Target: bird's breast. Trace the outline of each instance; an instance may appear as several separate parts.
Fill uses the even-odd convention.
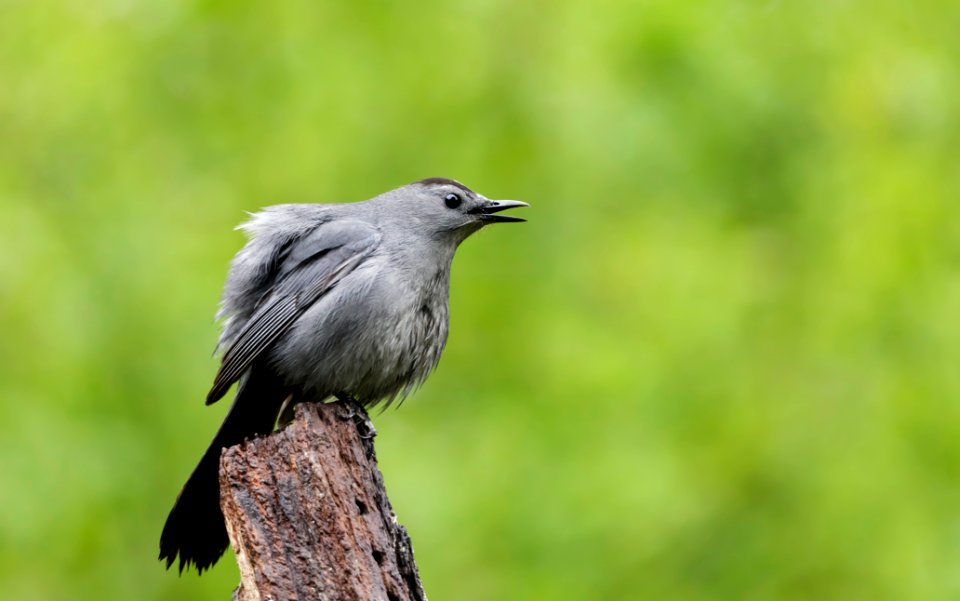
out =
[[[303,314],[277,346],[272,354],[273,361],[290,385],[321,397],[345,390],[367,404],[404,394],[421,382],[437,364],[447,338],[449,318],[448,299],[448,281],[443,274],[420,274],[414,278],[385,264],[370,263],[358,268]]]

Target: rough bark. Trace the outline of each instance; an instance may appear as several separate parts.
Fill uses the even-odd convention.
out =
[[[377,466],[373,442],[375,431],[363,409],[337,402],[328,404],[306,403],[296,406],[294,423],[276,433],[226,449],[221,456],[220,472],[221,504],[242,580],[233,597],[242,601],[320,600],[325,601],[426,601],[408,535],[395,516],[384,489],[382,476]]]

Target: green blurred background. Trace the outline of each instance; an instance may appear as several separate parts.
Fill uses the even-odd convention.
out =
[[[455,177],[488,196],[528,200],[528,225],[490,228],[464,244],[454,265],[451,339],[437,373],[400,409],[375,416],[381,465],[395,508],[412,535],[427,594],[434,600],[547,599],[960,599],[960,211],[960,3],[896,2],[437,1],[395,2],[58,1],[5,0],[0,11],[0,589],[14,599],[225,599],[239,578],[231,555],[205,577],[167,573],[155,558],[165,513],[226,410],[201,402],[216,368],[214,312],[228,261],[244,240],[232,227],[257,208],[276,202],[356,201],[425,176]]]

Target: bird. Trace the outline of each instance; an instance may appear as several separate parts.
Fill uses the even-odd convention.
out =
[[[450,271],[454,253],[463,241],[488,224],[526,221],[500,212],[529,204],[514,200],[491,200],[453,179],[433,177],[402,186],[364,201],[333,204],[282,204],[264,208],[239,227],[250,238],[231,261],[217,316],[223,325],[216,349],[221,353],[220,365],[206,399],[207,406],[220,400],[235,382],[238,388],[223,422],[176,499],[161,532],[159,557],[168,569],[179,559],[179,573],[192,565],[201,574],[216,563],[230,544],[219,502],[219,461],[222,449],[272,432],[291,402],[320,402],[333,398],[357,403],[368,408],[402,399],[425,380],[438,363],[448,335]]]

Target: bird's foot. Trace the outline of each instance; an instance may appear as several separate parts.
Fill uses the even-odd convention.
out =
[[[345,392],[339,392],[334,394],[335,398],[346,408],[347,413],[341,417],[344,419],[352,419],[356,425],[361,438],[368,440],[376,436],[377,432],[364,406],[351,395]]]

